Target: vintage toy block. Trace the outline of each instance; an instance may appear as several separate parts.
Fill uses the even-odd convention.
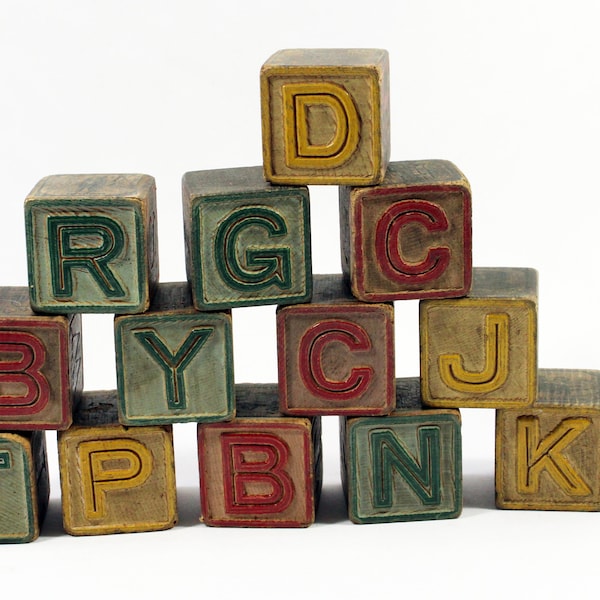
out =
[[[29,542],[37,538],[46,512],[49,498],[49,483],[45,436],[43,430],[23,434],[0,432],[0,543],[10,543]]]
[[[437,160],[390,162],[383,182],[373,187],[341,187],[339,192],[342,270],[351,283],[353,293],[358,299],[369,302],[422,298],[444,298],[465,296],[470,289],[472,272],[471,211],[471,196],[469,183],[461,172],[450,162]]]
[[[600,456],[598,452],[600,445],[600,371],[541,369],[538,376],[539,386],[538,398],[531,407],[515,410],[498,410],[496,420],[496,503],[499,508],[541,510],[600,511]]]
[[[202,513],[202,519],[207,525],[251,527],[305,527],[314,522],[322,481],[322,463],[320,418],[285,417],[279,412],[277,384],[237,384],[236,389],[237,418],[228,423],[199,424],[198,437]]]
[[[117,399],[115,391],[85,393],[75,416],[73,428],[59,434],[58,444],[64,530],[71,535],[93,535],[160,530],[172,527],[177,520],[175,475],[172,433],[170,426],[159,426],[128,428],[118,425],[115,420]]]
[[[268,59],[260,71],[264,170],[266,179],[276,184],[314,184],[371,185],[379,183],[384,175],[390,152],[389,103],[389,75],[388,54],[385,50],[367,49],[280,50]]]
[[[420,306],[421,357],[421,374],[423,399],[426,404],[437,407],[513,408],[531,405],[537,393],[537,272],[531,269],[507,268],[478,268],[473,270],[473,287],[467,298],[440,300],[422,300]]]
[[[397,406],[390,416],[382,417],[341,418],[342,479],[348,504],[349,518],[356,523],[373,523],[454,518],[459,516],[462,510],[462,466],[461,423],[459,411],[454,409],[429,409],[422,406],[418,377],[396,380]]]
[[[131,313],[142,312],[148,308],[152,289],[158,280],[158,261],[156,227],[156,204],[154,179],[148,175],[107,174],[103,175],[55,175],[44,178],[33,189],[25,201],[25,212],[31,306],[37,311],[53,313],[67,313],[80,312]]]
[[[38,315],[31,310],[29,302],[29,290],[25,287],[0,287],[0,430],[10,430],[65,429],[70,426],[72,419],[72,408],[83,386],[81,330],[81,315]]]
[[[341,275],[317,275],[313,279],[314,294],[312,303],[278,308],[277,314],[278,364],[281,412],[291,415],[380,415],[389,413],[394,407],[394,343],[393,306],[389,304],[364,304],[353,298]]]
[[[274,186],[264,181],[261,166],[186,173],[183,178],[184,228],[185,233],[187,274],[192,286],[194,305],[201,311],[262,304],[290,304],[309,301],[311,296],[311,250],[308,188],[297,186]]]
[[[193,421],[207,422],[232,419],[234,412],[232,329],[231,316],[228,312],[199,313],[193,307],[188,283],[165,283],[159,285],[149,311],[141,315],[116,316],[115,321],[115,342],[120,422],[126,425],[146,425]]]

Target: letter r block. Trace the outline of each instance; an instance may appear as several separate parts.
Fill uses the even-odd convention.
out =
[[[291,304],[311,300],[311,250],[308,188],[299,186],[274,186],[264,181],[261,166],[185,173],[183,179],[184,225],[186,244],[186,259],[188,279],[191,283],[195,306],[199,310],[211,310],[263,304]]]
[[[376,187],[340,187],[340,218],[342,270],[351,282],[353,294],[362,301],[375,302],[422,298],[444,298],[465,296],[470,289],[472,273],[471,245],[471,194],[468,182],[462,173],[450,162],[437,160],[390,162],[384,180]]]
[[[95,312],[118,313],[140,313],[148,308],[153,287],[158,280],[158,262],[156,228],[156,204],[154,179],[147,175],[106,174],[102,175],[55,175],[44,178],[37,184],[25,200],[25,215],[31,304],[36,311],[54,313]]]
[[[371,185],[381,182],[390,156],[388,54],[385,50],[365,49],[314,49],[309,50],[282,50],[270,57],[261,69],[261,97],[264,170],[267,181],[279,184],[318,184]]]

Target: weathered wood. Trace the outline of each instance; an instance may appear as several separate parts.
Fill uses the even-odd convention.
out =
[[[463,174],[450,162],[437,160],[390,162],[384,179],[379,185],[371,187],[341,187],[339,192],[342,270],[351,283],[353,294],[360,300],[374,302],[421,298],[445,298],[465,296],[470,289],[472,272],[471,233],[471,196],[469,183]]]
[[[313,49],[309,50],[281,50],[267,60],[260,71],[264,171],[267,180],[279,184],[318,184],[373,185],[382,180],[389,159],[390,147],[389,108],[389,73],[388,54],[385,50],[365,49]]]
[[[183,175],[183,196],[187,275],[191,283],[195,306],[200,310],[209,310],[265,304],[290,304],[309,301],[311,294],[311,248],[309,212],[309,192],[306,186],[274,186],[264,181],[261,167],[240,168],[190,172]]]
[[[55,175],[44,178],[33,189],[25,200],[26,231],[31,302],[36,311],[55,313],[90,312],[123,313],[142,312],[148,308],[153,288],[158,279],[158,260],[156,218],[156,192],[154,178],[148,175],[128,174],[99,174],[95,175]]]
[[[537,393],[537,272],[532,269],[508,268],[478,268],[473,270],[473,288],[466,298],[439,300],[422,300],[420,307],[421,358],[421,375],[423,399],[426,404],[437,407],[513,408],[531,405]]]

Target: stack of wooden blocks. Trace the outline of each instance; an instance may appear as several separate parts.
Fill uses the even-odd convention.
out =
[[[460,407],[497,408],[496,494],[499,508],[597,510],[600,506],[599,439],[599,377],[594,371],[537,370],[537,274],[531,269],[471,269],[471,190],[465,176],[448,161],[430,160],[389,163],[389,66],[385,50],[282,50],[270,58],[260,70],[264,166],[185,173],[182,181],[188,283],[159,283],[155,183],[149,175],[58,175],[40,180],[25,200],[29,288],[0,288],[0,541],[28,541],[37,537],[49,496],[44,430],[59,430],[58,442],[64,528],[75,535],[166,529],[177,522],[172,423],[197,421],[202,520],[211,526],[305,527],[314,521],[321,480],[320,416],[337,414],[341,422],[342,476],[351,521],[362,523],[458,517],[462,508]],[[264,304],[277,304],[278,383],[234,385],[231,309]],[[339,185],[342,274],[312,275],[308,186],[314,183]],[[115,313],[117,391],[83,392],[81,313]],[[395,379],[394,300],[420,299],[421,377]]]

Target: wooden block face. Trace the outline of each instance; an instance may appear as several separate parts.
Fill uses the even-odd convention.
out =
[[[59,461],[60,465],[64,528],[70,535],[96,535],[114,533],[160,530],[172,527],[176,521],[176,496],[172,434],[169,427],[149,427],[127,428],[116,426],[99,427],[74,427],[59,436]]]
[[[270,57],[261,69],[261,95],[264,169],[266,180],[280,184],[324,184],[373,185],[382,180],[389,158],[389,75],[388,54],[385,50],[354,49],[314,50],[283,50]]]
[[[201,311],[264,304],[288,304],[309,301],[311,293],[311,273],[309,196],[307,187],[273,186],[264,181],[261,167],[242,168],[188,173],[183,178],[187,269],[193,292],[195,306]]]
[[[36,311],[59,313],[86,312],[129,313],[143,312],[149,306],[151,290],[158,278],[158,265],[156,231],[156,204],[154,179],[146,175],[54,175],[41,180],[25,200],[25,211],[31,303]]]
[[[207,525],[249,527],[305,527],[315,521],[315,496],[313,451],[311,437],[311,425],[309,419],[289,418],[249,418],[236,420],[230,423],[199,425],[198,434],[202,512],[202,519]]]
[[[371,302],[421,298],[444,298],[466,296],[471,284],[472,263],[471,252],[471,197],[469,184],[460,171],[448,161],[430,161],[390,162],[383,182],[378,186],[366,188],[340,188],[340,223],[342,243],[343,270],[350,279],[354,295],[361,300]]]
[[[71,424],[73,399],[79,395],[82,385],[81,316],[44,316],[34,314],[29,307],[28,289],[23,287],[0,288],[0,430],[66,429]]]

